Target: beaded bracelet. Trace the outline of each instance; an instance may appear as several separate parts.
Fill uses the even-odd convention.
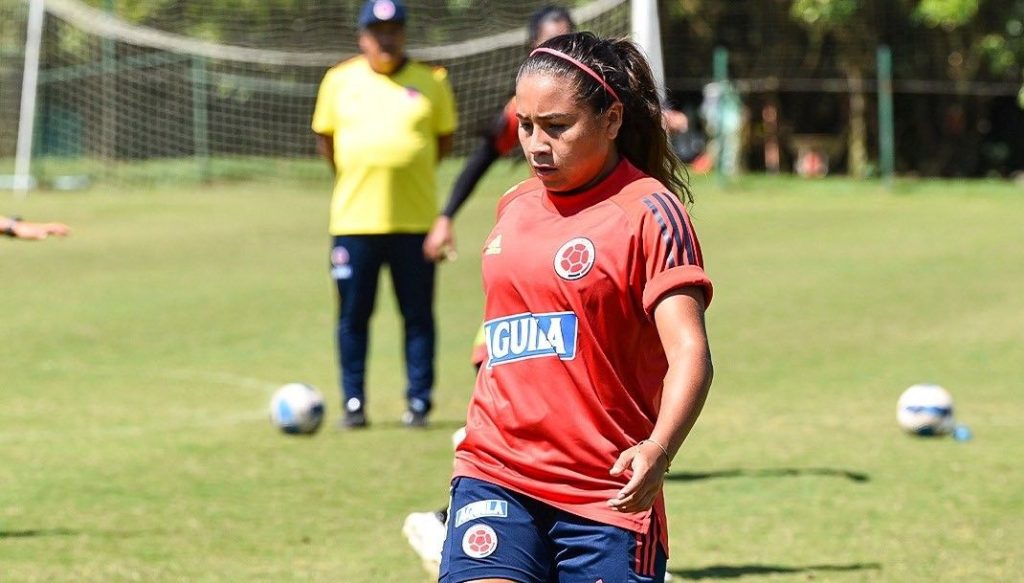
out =
[[[638,442],[637,445],[641,445],[645,443],[652,443],[659,447],[664,455],[667,462],[666,473],[667,473],[671,465],[671,458],[668,453],[667,448],[655,440],[648,438]]]

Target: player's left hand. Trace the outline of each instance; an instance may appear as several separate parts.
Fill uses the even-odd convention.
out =
[[[621,453],[610,472],[611,476],[620,476],[628,468],[632,470],[632,475],[628,483],[607,503],[615,510],[626,513],[646,511],[652,507],[657,496],[663,487],[667,461],[658,445],[641,443],[629,448]]]

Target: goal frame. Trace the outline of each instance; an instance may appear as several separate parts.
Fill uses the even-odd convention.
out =
[[[115,34],[127,25],[118,18],[72,0],[27,0],[28,8],[21,93],[16,145],[14,174],[10,184],[16,197],[23,198],[38,184],[32,174],[32,153],[35,134],[35,120],[43,27],[47,11],[52,11],[57,14],[72,12],[94,12],[100,27],[107,34]],[[665,99],[664,74],[657,0],[628,0],[630,4],[630,27],[633,39],[645,51],[653,72],[659,95]],[[242,47],[232,47],[191,39],[191,50],[201,55],[214,50],[218,57],[245,61],[267,55],[275,61],[286,62],[295,55],[286,51],[259,51]],[[441,47],[432,47],[410,51],[417,58],[435,58],[449,53],[456,54],[495,40],[525,40],[525,30],[513,30],[484,39],[473,39]],[[140,43],[162,49],[181,40],[181,36],[149,29],[139,35]],[[596,1],[572,11],[578,20],[586,20],[590,12],[600,11],[607,2]],[[318,54],[327,64],[336,61],[338,55]],[[307,62],[311,55],[307,53],[302,56]]]

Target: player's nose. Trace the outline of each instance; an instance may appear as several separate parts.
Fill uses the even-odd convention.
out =
[[[524,144],[528,153],[533,157],[550,153],[551,149],[545,133],[540,131],[534,131],[529,135]]]

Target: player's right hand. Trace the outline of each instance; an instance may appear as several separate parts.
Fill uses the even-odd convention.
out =
[[[424,256],[428,261],[435,262],[441,261],[446,259],[454,260],[456,256],[456,250],[451,222],[451,218],[443,215],[437,218],[432,226],[425,239],[423,245],[423,250]]]

